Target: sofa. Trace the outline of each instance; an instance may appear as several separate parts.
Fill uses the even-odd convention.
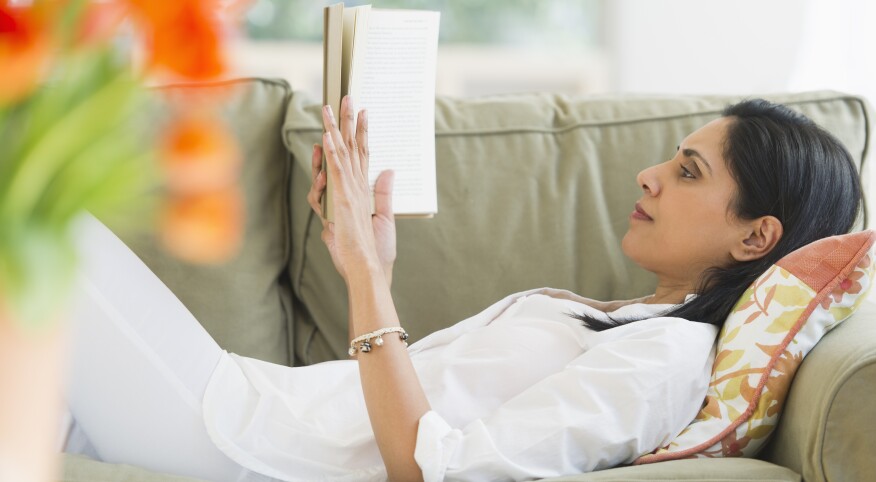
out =
[[[574,98],[546,93],[463,98],[437,98],[435,114],[439,213],[432,219],[398,219],[398,256],[392,289],[398,312],[413,341],[467,317],[512,292],[543,286],[567,289],[597,299],[626,299],[648,294],[656,280],[624,257],[619,248],[635,200],[642,194],[634,179],[640,169],[673,156],[680,139],[715,117],[739,96],[615,95]],[[228,90],[223,114],[235,130],[245,159],[241,181],[247,203],[243,249],[235,258],[219,266],[191,266],[164,254],[151,233],[120,230],[116,232],[180,298],[224,349],[240,354],[294,367],[346,357],[347,303],[344,286],[320,240],[321,225],[304,199],[310,184],[310,154],[321,133],[318,101],[293,90],[284,80],[241,79],[212,84],[165,87],[168,98],[211,89]],[[876,305],[868,302],[854,315],[830,333],[808,355],[795,377],[779,426],[765,449],[754,459],[689,459],[626,467],[553,479],[557,481],[676,480],[762,480],[853,481],[876,477],[876,354]],[[822,91],[763,96],[801,111],[841,138],[859,164],[866,188],[872,113],[863,98],[836,92]],[[160,467],[132,467],[115,460],[98,461],[82,455],[64,454],[61,480],[71,482],[117,481],[148,482],[194,481],[183,474],[169,475]],[[858,226],[869,226],[866,215]]]

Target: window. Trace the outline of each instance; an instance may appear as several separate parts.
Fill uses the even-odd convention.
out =
[[[490,0],[382,0],[370,3],[375,8],[406,8],[441,11],[441,25],[439,45],[437,90],[439,94],[460,96],[546,90],[574,94],[603,90],[607,76],[605,57],[604,9],[603,0],[508,0],[501,2]],[[303,90],[314,96],[320,96],[322,68],[321,42],[322,36],[322,9],[335,1],[279,0],[255,0],[245,16],[246,38],[242,39],[234,53],[238,69],[244,75],[287,77],[295,90]],[[344,5],[355,6],[370,2],[348,1]]]

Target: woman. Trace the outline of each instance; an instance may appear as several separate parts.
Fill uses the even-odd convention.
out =
[[[407,349],[389,291],[396,248],[391,206],[392,174],[384,172],[375,186],[376,214],[371,215],[367,168],[367,118],[363,111],[355,124],[349,100],[344,99],[338,124],[328,107],[322,112],[327,133],[313,154],[313,185],[307,199],[319,215],[327,178],[321,162],[323,149],[333,181],[334,223],[324,222],[323,238],[349,291],[351,352],[357,359],[299,368],[283,367],[224,353],[200,327],[176,300],[113,236],[93,221],[82,230],[88,265],[78,332],[90,334],[79,341],[70,398],[71,412],[101,458],[214,480],[257,480],[261,475],[286,480],[436,480],[531,479],[599,469],[627,462],[671,440],[696,415],[707,387],[715,335],[738,297],[759,274],[784,255],[814,240],[850,231],[859,211],[861,192],[853,161],[838,141],[804,117],[766,101],[748,101],[729,107],[722,116],[683,139],[674,158],[640,172],[636,180],[643,190],[622,245],[625,254],[659,278],[654,295],[629,302],[602,303],[548,289],[508,297],[475,317],[429,336]],[[125,287],[112,277],[122,258],[136,283]],[[133,300],[123,298],[138,290],[147,292]]]

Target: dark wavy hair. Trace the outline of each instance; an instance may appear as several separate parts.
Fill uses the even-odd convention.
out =
[[[849,232],[857,220],[862,204],[862,189],[853,158],[838,139],[803,115],[784,106],[761,99],[744,100],[725,108],[721,116],[731,118],[722,152],[737,186],[729,208],[738,218],[749,220],[768,215],[775,216],[783,225],[783,235],[774,248],[762,258],[707,270],[698,282],[696,297],[661,314],[714,325],[721,327],[737,301],[749,286],[772,265],[789,253],[818,239]],[[638,320],[630,319],[605,321],[582,314],[571,314],[590,329],[600,331]]]

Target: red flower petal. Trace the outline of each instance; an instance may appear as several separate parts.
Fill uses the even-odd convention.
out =
[[[39,19],[31,8],[14,8],[0,2],[0,73],[0,105],[15,102],[30,93],[36,86],[49,57],[49,40],[48,35]]]

